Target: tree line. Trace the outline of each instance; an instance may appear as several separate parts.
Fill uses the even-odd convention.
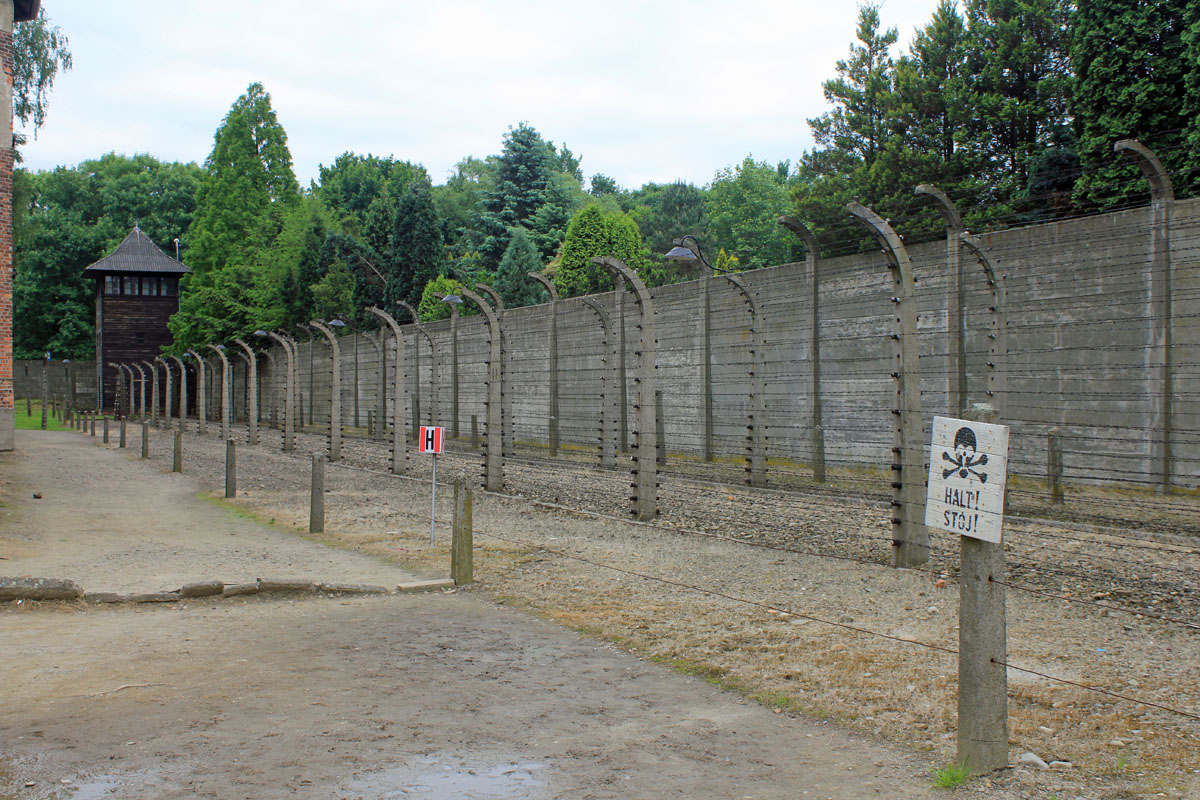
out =
[[[481,281],[493,284],[509,307],[543,302],[544,290],[526,274],[544,271],[565,297],[609,289],[612,283],[590,264],[594,256],[616,254],[653,286],[678,280],[687,273],[663,257],[677,236],[694,234],[717,269],[752,269],[798,258],[799,244],[775,222],[780,214],[794,214],[811,227],[827,254],[867,247],[867,239],[845,221],[845,202],[860,198],[915,237],[941,235],[940,217],[921,207],[912,187],[933,182],[955,199],[973,229],[1022,224],[1144,201],[1146,189],[1136,168],[1112,157],[1113,141],[1137,137],[1157,152],[1182,195],[1190,193],[1200,175],[1200,4],[1151,0],[940,0],[931,18],[897,56],[898,30],[883,25],[881,4],[862,4],[849,53],[822,85],[832,110],[808,121],[816,144],[793,164],[745,160],[717,171],[708,186],[677,182],[626,189],[599,172],[585,179],[581,157],[522,121],[504,133],[498,155],[463,158],[445,182],[436,185],[420,163],[367,154],[342,153],[303,188],[295,178],[286,133],[262,84],[254,83],[235,101],[215,132],[212,151],[202,165],[163,163],[148,155],[108,154],[80,165],[14,175],[16,356],[36,357],[47,349],[86,359],[93,351],[91,287],[81,270],[110,251],[136,222],[161,247],[180,239],[182,260],[191,267],[171,329],[180,348],[322,318],[358,322],[363,306],[409,303],[427,320],[449,313],[437,297]]]

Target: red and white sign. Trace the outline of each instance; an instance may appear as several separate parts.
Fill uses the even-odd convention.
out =
[[[419,452],[424,453],[441,454],[443,450],[444,427],[420,426],[419,431]]]

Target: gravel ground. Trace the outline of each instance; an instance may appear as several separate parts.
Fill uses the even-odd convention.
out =
[[[628,477],[575,464],[522,458],[506,468],[506,496],[475,496],[477,591],[588,632],[758,701],[788,719],[831,719],[859,733],[903,743],[931,766],[954,758],[956,658],[916,643],[957,647],[957,599],[952,549],[935,538],[935,562],[927,570],[886,569],[888,529],[882,501],[859,490],[752,491],[675,475],[663,476],[661,523],[653,527],[623,520]],[[1200,637],[1192,626],[1198,553],[1186,530],[1163,523],[1189,506],[1173,499],[1146,530],[1059,518],[1014,520],[1008,527],[1006,552],[1013,583],[1056,596],[1008,592],[1009,663],[1200,716]],[[1200,791],[1200,722],[1013,668],[1010,672],[1011,761],[1027,751],[1071,766],[1051,771],[1019,766],[970,785],[966,791],[990,796],[1084,798],[1183,796]],[[329,467],[328,539],[371,553],[399,557],[415,569],[444,569],[444,547],[428,548],[428,483],[363,470],[385,468],[388,453],[380,442],[347,441],[345,466]],[[285,526],[303,524],[307,514],[308,456],[286,456],[265,447],[239,449],[240,505]],[[186,437],[188,473],[214,488],[223,480],[223,447],[214,437]],[[478,473],[478,454],[458,452],[442,456],[438,477]],[[410,470],[417,479],[427,476],[429,463],[413,453]],[[323,436],[302,436],[300,454],[323,447]],[[264,431],[264,441],[274,445],[279,434]],[[170,453],[156,448],[160,468]],[[1101,608],[1078,600],[1109,604],[1121,610]]]

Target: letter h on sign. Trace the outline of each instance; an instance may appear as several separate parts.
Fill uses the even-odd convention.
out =
[[[419,452],[423,453],[440,454],[443,449],[443,437],[444,427],[421,426],[419,433]]]

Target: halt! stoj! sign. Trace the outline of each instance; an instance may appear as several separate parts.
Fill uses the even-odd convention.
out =
[[[925,524],[930,527],[994,543],[1001,542],[1008,452],[1008,427],[943,417],[934,417]]]

